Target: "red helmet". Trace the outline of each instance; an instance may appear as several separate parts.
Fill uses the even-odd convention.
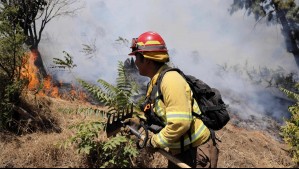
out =
[[[167,53],[167,48],[165,43],[162,37],[157,33],[152,31],[149,31],[142,34],[137,38],[133,38],[132,41],[132,46],[131,44],[132,52],[128,54],[130,55],[134,55],[137,52],[163,52]]]

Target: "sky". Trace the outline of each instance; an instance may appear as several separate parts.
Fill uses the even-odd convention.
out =
[[[76,66],[71,72],[56,71],[48,68],[48,72],[65,81],[73,81],[74,77],[83,79],[87,81],[94,82],[99,79],[104,79],[109,82],[114,83],[117,76],[118,61],[124,61],[129,58],[130,49],[128,44],[118,42],[119,37],[126,39],[130,42],[134,38],[147,31],[156,31],[163,37],[169,51],[171,62],[187,74],[192,74],[206,82],[211,86],[221,89],[226,95],[227,101],[237,112],[246,111],[240,114],[246,118],[252,114],[259,115],[267,112],[276,117],[280,117],[286,109],[277,105],[276,101],[272,100],[273,91],[254,85],[234,71],[231,71],[227,74],[218,74],[221,68],[229,67],[236,71],[245,67],[251,70],[255,69],[259,70],[265,67],[275,70],[282,69],[288,72],[298,72],[293,56],[286,52],[284,40],[281,34],[281,25],[266,26],[266,21],[262,20],[257,24],[253,17],[245,15],[245,11],[239,11],[230,16],[228,9],[234,0],[211,0],[207,1],[199,0],[190,0],[186,1],[176,0],[153,0],[149,1],[129,0],[90,0],[81,2],[85,5],[74,17],[60,17],[49,22],[44,31],[44,35],[40,45],[40,49],[46,67],[53,65],[53,58],[64,58],[63,50],[72,55]],[[88,56],[82,52],[84,44],[95,44],[95,52]],[[237,99],[244,99],[244,104],[234,104]]]

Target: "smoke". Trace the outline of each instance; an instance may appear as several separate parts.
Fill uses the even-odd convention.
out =
[[[287,72],[298,72],[293,56],[286,51],[280,25],[266,25],[266,21],[262,20],[257,24],[253,17],[244,16],[245,11],[240,11],[231,16],[227,10],[234,0],[215,0],[205,1],[191,0],[187,1],[173,0],[153,0],[149,1],[125,0],[121,1],[115,0],[104,1],[100,0],[88,0],[85,7],[74,17],[62,18],[50,22],[45,29],[45,35],[40,47],[46,66],[51,67],[53,57],[64,59],[62,51],[66,51],[73,56],[77,67],[73,69],[72,73],[49,70],[58,78],[69,81],[73,81],[74,77],[83,79],[87,81],[94,82],[100,78],[115,84],[118,61],[125,61],[128,57],[130,50],[128,43],[119,43],[115,41],[120,37],[130,40],[146,31],[155,31],[162,35],[168,47],[172,63],[188,74],[192,74],[206,82],[211,86],[220,89],[225,100],[235,112],[245,119],[252,115],[259,117],[267,115],[280,119],[286,116],[287,105],[281,105],[277,95],[277,91],[254,84],[243,75],[235,71],[221,71],[226,65],[244,68],[264,68],[275,69],[282,68]],[[95,47],[92,54],[88,55],[82,52],[83,44],[94,45]]]

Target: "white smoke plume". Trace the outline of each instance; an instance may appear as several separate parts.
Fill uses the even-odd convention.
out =
[[[263,87],[253,84],[247,79],[232,71],[219,75],[219,70],[226,65],[243,67],[246,65],[250,68],[259,68],[266,67],[270,69],[277,69],[281,67],[287,72],[298,72],[293,56],[286,51],[280,25],[267,26],[266,21],[262,20],[255,26],[256,22],[253,17],[244,16],[245,11],[240,11],[232,15],[227,11],[234,0],[212,0],[206,1],[190,0],[186,1],[176,0],[153,0],[149,1],[127,0],[111,0],[107,1],[101,0],[88,0],[85,7],[74,17],[62,17],[58,20],[53,20],[47,25],[44,38],[40,45],[40,49],[46,66],[50,66],[54,57],[63,59],[62,51],[66,51],[73,56],[77,66],[73,71],[73,75],[82,79],[93,82],[101,78],[113,83],[116,77],[118,61],[125,61],[130,51],[129,45],[119,44],[115,41],[120,37],[130,40],[134,37],[138,37],[142,33],[148,31],[156,31],[163,37],[168,47],[172,63],[188,74],[192,74],[206,82],[213,87],[219,88],[225,100],[235,112],[245,119],[253,115],[259,118],[268,115],[281,119],[287,113],[287,106],[279,104],[272,96],[273,92]],[[88,56],[81,52],[83,48],[82,44],[95,44],[94,54]],[[57,78],[70,81],[74,80],[70,74],[58,72]]]

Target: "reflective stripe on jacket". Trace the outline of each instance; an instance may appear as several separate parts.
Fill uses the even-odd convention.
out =
[[[171,149],[181,149],[181,136],[184,135],[184,145],[186,146],[192,143],[193,146],[197,146],[202,144],[207,141],[210,135],[209,129],[205,126],[201,120],[192,116],[192,111],[196,112],[200,114],[199,108],[196,102],[192,97],[192,92],[188,84],[182,76],[178,72],[174,71],[170,71],[165,74],[162,80],[161,85],[161,91],[163,94],[163,101],[159,98],[154,101],[154,110],[157,116],[163,119],[165,126],[159,133],[154,135],[152,141],[154,147],[158,147],[163,148],[168,147]],[[159,75],[162,70],[166,68],[166,64],[165,66],[161,67],[155,76],[151,80],[147,93],[148,97],[151,93],[153,86],[156,82]],[[191,143],[189,137],[187,132],[191,127]],[[158,92],[156,94],[158,97]]]

